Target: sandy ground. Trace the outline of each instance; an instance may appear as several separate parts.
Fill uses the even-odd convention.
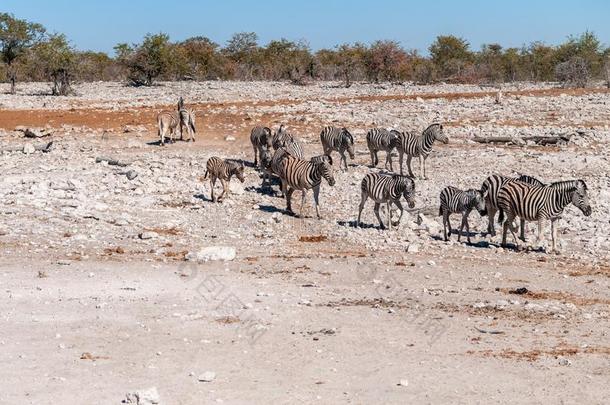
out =
[[[512,89],[501,107],[493,105],[493,91],[465,86],[437,86],[429,88],[356,86],[348,90],[319,85],[302,88],[280,84],[191,83],[189,96],[199,111],[197,142],[158,146],[153,128],[155,112],[172,104],[158,96],[169,92],[168,100],[186,89],[183,84],[141,90],[100,83],[77,88],[80,96],[57,99],[39,94],[43,85],[23,85],[18,97],[0,97],[0,148],[55,141],[51,153],[3,153],[0,210],[0,363],[0,404],[119,404],[129,392],[156,386],[163,404],[220,403],[543,403],[605,403],[610,395],[610,325],[608,199],[610,97],[605,90],[571,91],[551,87]],[[500,248],[496,239],[474,234],[474,244],[440,241],[437,196],[443,185],[475,186],[492,172],[534,174],[545,180],[584,177],[590,189],[595,214],[585,219],[574,206],[567,209],[560,228],[562,255],[551,255],[538,250],[523,252]],[[347,173],[335,172],[337,186],[322,185],[322,220],[293,218],[284,212],[285,203],[270,190],[261,189],[258,173],[248,166],[245,184],[232,184],[234,193],[222,205],[209,202],[209,185],[201,181],[207,157],[215,155],[251,160],[248,129],[260,122],[275,126],[284,121],[304,141],[307,156],[320,153],[317,134],[323,124],[349,125],[355,135],[358,152]],[[397,231],[378,230],[369,204],[363,229],[354,228],[359,181],[370,169],[363,131],[374,124],[418,129],[439,115],[446,124],[451,144],[438,146],[429,161],[430,180],[417,180],[417,212],[408,213]],[[471,141],[473,134],[518,135],[577,132],[574,142],[561,147],[479,145]],[[206,246],[233,246],[238,254],[233,261],[198,264],[184,258]],[[24,139],[15,126],[49,127],[53,135],[38,140]],[[105,155],[130,163],[125,167],[109,166],[94,160]],[[479,233],[487,221],[473,214],[471,226]],[[198,378],[210,370],[216,374],[212,382],[201,382]],[[124,174],[131,169],[138,175],[131,181]]]

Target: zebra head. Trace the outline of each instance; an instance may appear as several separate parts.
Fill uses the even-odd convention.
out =
[[[265,136],[264,143],[268,149],[272,148],[272,141],[273,135],[271,129],[268,127],[264,127],[263,129],[265,133]]]
[[[474,200],[474,208],[478,211],[481,216],[487,216],[486,202],[487,194],[487,190],[483,191],[475,189],[471,189],[466,192],[471,195]]]
[[[415,183],[413,179],[407,176],[399,175],[393,175],[394,178],[398,180],[400,186],[403,190],[402,192],[403,196],[407,202],[409,208],[415,208]]]
[[[327,181],[330,186],[334,186],[335,182],[332,166],[325,160],[323,160],[315,164],[316,168],[323,178]]]
[[[589,203],[586,184],[583,180],[579,180],[576,182],[576,186],[572,194],[571,202],[582,211],[585,216],[590,216],[592,212],[592,209]]]
[[[231,165],[229,171],[229,176],[235,175],[240,181],[243,184],[245,180],[244,175],[244,171],[245,167],[243,162],[239,161],[241,162],[230,162]]]
[[[435,124],[431,124],[426,130],[425,129],[423,135],[431,134],[435,140],[439,141],[446,144],[449,142],[448,136],[444,133],[443,129],[443,125],[439,123],[433,123]]]
[[[267,169],[271,166],[272,156],[271,152],[270,147],[266,149],[263,149],[263,152],[261,158],[261,165],[262,167]]]
[[[397,147],[400,143],[401,134],[399,131],[395,130],[391,130],[390,133],[390,146],[393,148]]]
[[[352,135],[344,126],[341,130],[342,143],[344,143],[347,147],[347,151],[349,155],[352,160],[355,158],[354,145],[354,140]]]

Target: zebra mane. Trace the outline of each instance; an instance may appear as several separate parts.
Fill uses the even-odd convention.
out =
[[[550,186],[555,189],[570,191],[575,191],[580,185],[586,192],[588,189],[586,184],[583,180],[579,179],[577,180],[573,180],[559,181],[551,183]]]

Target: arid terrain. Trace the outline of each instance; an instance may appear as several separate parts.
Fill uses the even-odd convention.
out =
[[[0,404],[120,404],[130,393],[154,387],[162,404],[509,403],[603,404],[610,396],[610,90],[601,88],[571,90],[549,85],[504,86],[501,103],[495,103],[496,88],[445,84],[432,86],[355,84],[346,89],[333,82],[300,86],[270,82],[181,82],[142,88],[100,82],[75,86],[76,96],[50,97],[47,84],[19,84],[17,95],[9,95],[7,84],[0,85],[0,364]],[[567,207],[559,224],[560,254],[549,254],[535,244],[535,223],[527,224],[528,251],[500,247],[500,236],[484,236],[488,218],[471,213],[472,243],[442,240],[442,221],[438,214],[438,194],[443,187],[478,188],[491,173],[533,175],[545,182],[581,178],[587,183],[594,214],[587,218],[574,206]],[[276,187],[262,189],[260,174],[253,166],[249,130],[260,123],[276,129],[283,122],[304,144],[307,157],[323,153],[318,136],[324,125],[346,126],[355,137],[356,155],[347,172],[341,172],[335,159],[335,187],[323,182],[320,195],[322,219],[316,219],[310,191],[304,220],[287,214]],[[379,230],[370,199],[363,214],[364,228],[355,227],[362,177],[372,170],[364,134],[374,126],[421,132],[431,122],[443,122],[450,143],[435,145],[427,164],[428,180],[416,178],[416,208],[405,213],[398,229]],[[198,112],[196,141],[159,146],[155,118],[160,110],[174,108],[179,96]],[[231,182],[232,193],[222,204],[211,203],[209,182],[203,179],[206,161],[211,155],[247,161],[245,183]],[[236,257],[226,261],[203,261],[206,248],[233,247]],[[520,138],[541,135],[570,137],[566,144],[540,146]],[[481,144],[472,139],[493,136],[514,138],[510,144]],[[293,205],[299,210],[301,194],[296,192]]]

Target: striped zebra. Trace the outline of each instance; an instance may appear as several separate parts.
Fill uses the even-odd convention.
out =
[[[519,181],[507,182],[498,192],[499,223],[503,223],[503,229],[502,246],[506,246],[506,236],[509,229],[513,235],[517,249],[520,249],[514,232],[516,230],[513,221],[517,216],[528,221],[538,221],[538,232],[537,243],[542,243],[544,222],[550,219],[551,225],[552,251],[557,252],[556,247],[557,239],[555,221],[560,218],[565,207],[571,203],[581,210],[585,216],[590,216],[592,212],[587,193],[586,183],[582,180],[559,181],[547,186],[535,186]]]
[[[281,160],[279,171],[279,175],[282,185],[282,191],[286,198],[287,206],[287,211],[292,212],[291,203],[291,198],[294,190],[302,190],[302,197],[300,213],[300,217],[302,218],[307,189],[313,189],[314,200],[317,218],[321,218],[319,211],[319,194],[322,177],[326,180],[331,187],[336,183],[333,175],[332,166],[325,161],[314,163],[288,155]]]
[[[403,214],[403,208],[400,202],[401,195],[405,197],[410,208],[414,208],[415,185],[414,180],[408,177],[396,174],[390,175],[375,173],[369,173],[363,179],[361,183],[361,199],[357,222],[357,226],[361,226],[361,217],[362,211],[368,198],[370,198],[375,202],[374,209],[375,214],[380,224],[381,230],[386,228],[379,214],[380,204],[387,203],[388,226],[391,230],[392,225],[398,226]],[[392,223],[391,218],[391,205],[394,204],[400,211],[400,215],[396,223]]]
[[[488,218],[488,228],[487,233],[492,236],[496,235],[494,224],[495,216],[498,209],[498,204],[497,200],[499,190],[507,183],[515,181],[519,181],[527,183],[531,185],[540,186],[545,185],[541,181],[534,177],[526,175],[521,175],[518,177],[513,178],[494,174],[486,178],[481,187],[481,192],[485,193],[486,197],[486,207]],[[522,219],[520,228],[521,230],[521,238],[525,243],[525,220]]]
[[[244,176],[244,166],[243,162],[238,162],[228,159],[224,160],[218,157],[214,156],[209,158],[206,164],[206,170],[204,178],[208,178],[208,174],[210,178],[211,198],[214,203],[220,200],[227,194],[229,194],[228,184],[232,176],[236,176],[242,183],[245,181]],[[214,194],[214,186],[217,179],[221,182],[223,189],[222,193],[216,198]]]
[[[174,142],[174,136],[177,128],[179,130],[181,141],[183,138],[183,127],[186,127],[190,140],[195,141],[194,134],[196,132],[195,125],[195,114],[194,110],[188,109],[181,109],[183,110],[167,111],[163,111],[159,113],[157,117],[158,135],[160,138],[160,142],[162,146],[165,144],[165,137],[169,137],[171,142]]]
[[[264,166],[263,173],[263,182],[261,186],[262,187],[269,183],[272,175],[279,176],[282,160],[287,156],[291,156],[302,159],[304,158],[303,149],[301,145],[294,137],[292,141],[287,142],[285,147],[279,147],[274,153]],[[281,196],[283,197],[283,193],[280,189]]]
[[[400,134],[400,132],[393,130],[389,130],[381,128],[373,128],[368,131],[366,136],[367,144],[370,153],[372,166],[376,167],[378,163],[377,151],[386,151],[386,158],[385,169],[388,170],[393,171],[391,156],[392,150],[398,145]]]
[[[355,157],[354,152],[354,140],[352,135],[345,127],[341,128],[327,126],[320,132],[320,137],[323,148],[323,153],[329,156],[331,156],[332,151],[338,151],[341,157],[340,165],[344,163],[344,169],[348,170],[347,159],[344,153],[347,151],[352,161]]]
[[[286,142],[292,140],[292,135],[287,131],[285,126],[282,123],[279,128],[273,135],[272,142],[272,146],[274,150],[276,150],[286,145]]]
[[[443,216],[444,240],[448,242],[447,228],[449,231],[449,238],[452,232],[450,220],[450,214],[455,213],[462,213],[462,220],[458,236],[459,243],[463,229],[466,226],[467,238],[468,243],[471,243],[470,236],[470,230],[468,220],[468,216],[473,209],[477,210],[481,216],[486,215],[485,193],[475,189],[464,190],[451,186],[447,186],[440,192],[440,201],[439,216]]]
[[[410,177],[414,177],[411,167],[411,161],[413,157],[419,157],[420,177],[426,179],[426,174],[425,165],[427,157],[431,153],[433,144],[437,140],[446,144],[450,141],[443,131],[443,125],[439,123],[434,123],[427,127],[420,136],[414,134],[409,132],[401,132],[397,148],[399,155],[400,173],[403,174],[403,156],[407,154],[407,165]]]
[[[263,156],[268,149],[269,151],[272,147],[272,132],[270,128],[261,126],[256,126],[251,130],[250,138],[254,153],[254,165],[258,166],[260,160],[262,165]]]
[[[333,162],[332,163],[332,159],[330,156],[322,154],[323,155],[318,155],[311,158],[310,161],[312,163],[318,163],[325,162],[332,166]]]

